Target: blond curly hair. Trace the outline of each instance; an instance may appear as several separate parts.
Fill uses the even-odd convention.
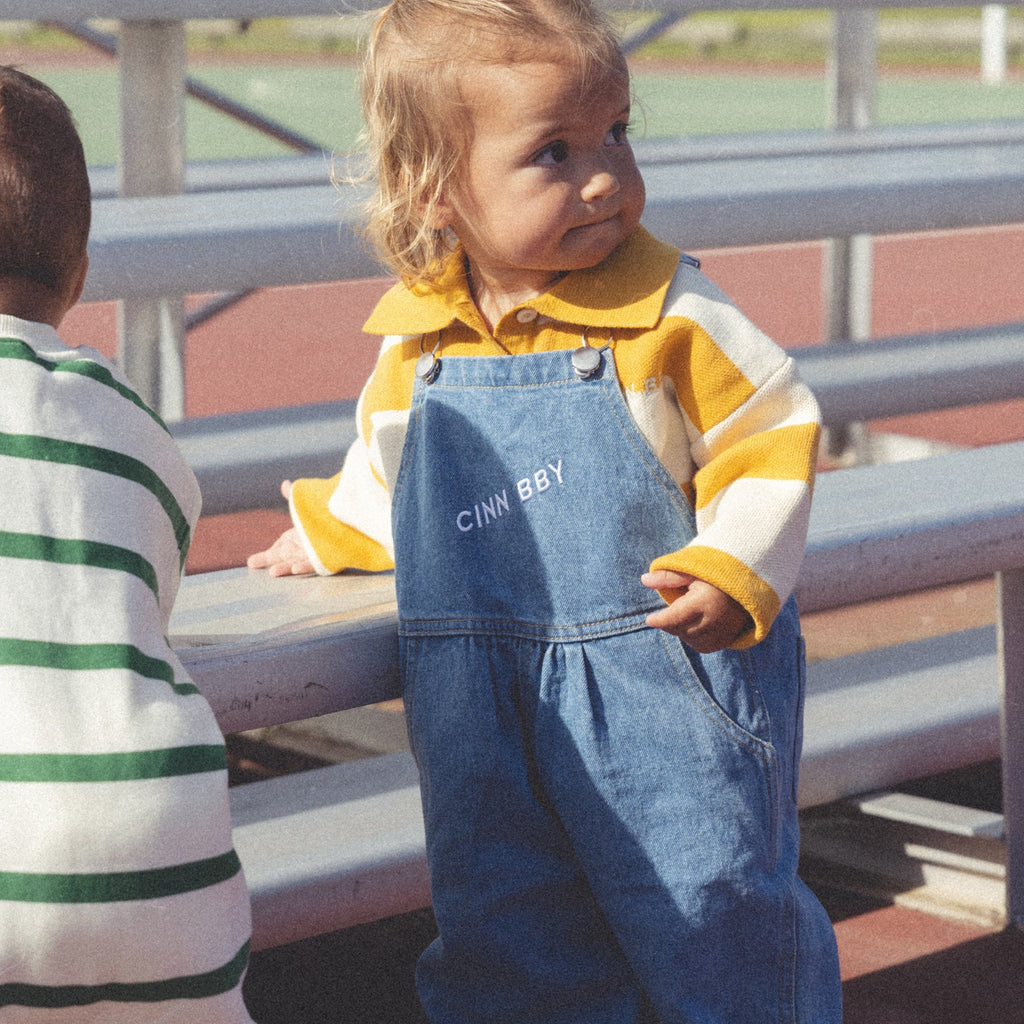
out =
[[[582,85],[612,71],[629,77],[615,31],[589,0],[394,0],[378,18],[368,44],[363,66],[362,99],[365,127],[360,143],[375,190],[366,212],[366,237],[384,263],[408,284],[431,283],[456,242],[450,231],[433,228],[439,199],[456,183],[472,140],[472,127],[460,86],[464,77],[472,73],[473,64],[503,64],[550,59],[577,67]]]

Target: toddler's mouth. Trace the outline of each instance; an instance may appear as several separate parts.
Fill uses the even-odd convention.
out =
[[[600,217],[581,223],[570,229],[569,233],[576,232],[584,233],[591,230],[601,228],[605,226],[613,226],[617,220],[620,212],[617,210],[609,214],[605,214]]]

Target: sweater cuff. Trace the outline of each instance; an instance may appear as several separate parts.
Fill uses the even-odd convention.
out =
[[[754,624],[729,646],[734,649],[745,649],[758,643],[766,637],[781,607],[781,602],[774,589],[742,562],[726,552],[713,548],[692,544],[676,552],[659,557],[650,566],[651,571],[663,569],[693,576],[721,590],[740,604],[748,613]],[[669,604],[675,592],[660,592],[663,599]]]

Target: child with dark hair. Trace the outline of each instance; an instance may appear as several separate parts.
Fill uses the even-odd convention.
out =
[[[118,368],[90,348],[68,349],[56,329],[83,292],[92,199],[82,147],[67,106],[47,86],[12,68],[0,67],[0,581],[0,1021],[11,1024],[252,1024],[241,997],[250,933],[249,897],[231,837],[224,742],[210,708],[185,672],[165,636],[200,498],[197,483],[162,422],[137,396]]]

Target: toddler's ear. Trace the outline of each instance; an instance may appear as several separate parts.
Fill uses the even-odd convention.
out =
[[[435,231],[443,231],[451,226],[454,211],[445,194],[434,197],[423,196],[418,204],[418,211],[424,222],[429,228]]]

